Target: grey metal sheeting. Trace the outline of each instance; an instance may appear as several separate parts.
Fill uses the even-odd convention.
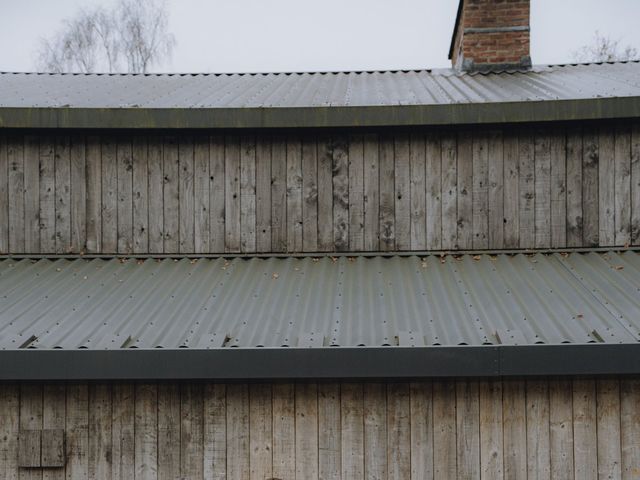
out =
[[[460,73],[450,69],[409,71],[239,74],[61,74],[0,73],[0,128],[194,128],[267,128],[412,126],[593,120],[640,117],[640,62],[555,66],[538,66],[529,71],[511,71],[476,74]]]
[[[631,251],[623,253],[519,254],[406,257],[367,257],[191,259],[63,259],[51,260],[7,259],[0,261],[0,350],[17,350],[26,348],[67,350],[172,349],[218,350],[266,348],[379,347],[403,347],[560,344],[636,344],[640,338],[640,254]]]
[[[0,73],[0,108],[45,108],[175,108],[196,109],[221,108],[271,108],[436,105],[548,101],[640,96],[640,62],[555,66],[536,66],[533,70],[478,74],[460,73],[450,69],[437,70],[309,73],[221,74],[64,74]]]

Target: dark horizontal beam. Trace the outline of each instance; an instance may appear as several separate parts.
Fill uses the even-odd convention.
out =
[[[72,108],[68,107],[52,108],[0,108],[0,128],[58,128],[81,129],[216,129],[360,127],[464,125],[543,122],[635,118],[640,117],[640,97],[600,98],[573,100],[530,101],[491,103],[475,103],[420,105],[289,107],[249,108]]]
[[[0,350],[0,381],[86,380],[243,380],[373,378],[474,377],[548,375],[581,375],[640,374],[640,344],[605,344],[567,345],[416,347],[309,348],[305,349],[276,348],[197,350],[186,349],[120,350]]]

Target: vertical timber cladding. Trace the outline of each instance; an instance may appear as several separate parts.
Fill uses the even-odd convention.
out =
[[[177,383],[0,384],[0,477],[9,478],[70,478],[157,479],[162,478],[217,479],[342,479],[387,478],[391,479],[520,478],[637,478],[640,459],[640,379],[631,377],[590,379],[586,378],[453,380],[446,379],[408,383],[263,383],[255,384]],[[24,438],[51,429],[64,429],[66,457],[62,468],[21,468],[21,431]]]
[[[0,136],[0,253],[68,253],[169,254],[282,252],[401,251],[579,247],[640,245],[640,124],[601,125],[461,130],[420,130],[376,133],[361,131],[231,135],[195,133],[75,134],[4,134]]]

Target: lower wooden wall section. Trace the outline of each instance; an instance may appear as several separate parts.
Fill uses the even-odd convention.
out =
[[[250,384],[176,383],[100,384],[0,384],[0,479],[252,479],[549,479],[640,479],[640,378],[574,379],[552,379],[444,380],[407,383],[298,383]],[[65,429],[67,467],[59,469],[28,469],[17,467],[20,430]]]

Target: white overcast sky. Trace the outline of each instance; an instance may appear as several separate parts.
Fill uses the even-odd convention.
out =
[[[236,72],[412,69],[449,66],[447,55],[458,0],[168,0],[170,29],[178,41],[172,61],[156,70],[178,72]],[[570,62],[572,51],[591,40],[595,31],[640,48],[640,0],[532,0],[532,58],[534,63],[541,64]],[[0,71],[31,71],[35,70],[34,53],[39,37],[50,35],[59,28],[63,19],[72,16],[80,6],[109,5],[115,0],[0,0]]]

